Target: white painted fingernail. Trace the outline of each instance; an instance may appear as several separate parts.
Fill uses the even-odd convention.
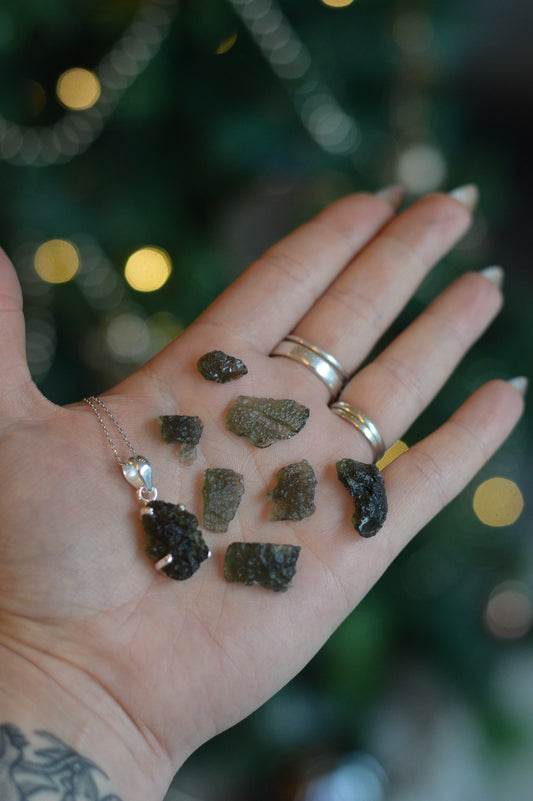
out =
[[[375,193],[376,196],[385,199],[396,211],[399,207],[404,197],[404,190],[402,186],[398,185],[391,185],[383,188]]]
[[[479,198],[479,192],[478,187],[474,184],[467,184],[451,190],[448,194],[449,196],[463,204],[468,209],[472,211],[476,208]]]
[[[481,270],[480,273],[482,275],[490,281],[500,288],[502,288],[504,280],[505,273],[502,267],[496,265],[492,265]]]
[[[523,376],[519,376],[509,380],[508,384],[509,383],[517,389],[524,398],[526,394],[529,386],[529,381],[527,377]]]

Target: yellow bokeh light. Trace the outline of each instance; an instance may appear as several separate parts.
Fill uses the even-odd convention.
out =
[[[55,239],[44,242],[38,249],[35,254],[34,261],[35,270],[42,280],[55,284],[64,283],[70,281],[76,274],[79,268],[80,262],[79,254],[77,249],[70,241],[59,239]]]
[[[516,483],[508,479],[500,477],[494,477],[483,482],[476,490],[473,501],[474,512],[484,524],[494,527],[508,526],[515,522],[521,514],[524,504],[522,493]]]
[[[162,287],[168,279],[172,270],[172,262],[167,252],[160,248],[149,246],[136,251],[128,258],[125,269],[125,278],[129,285],[134,289],[141,292],[149,292],[154,291]]]
[[[76,67],[66,71],[58,78],[56,89],[56,94],[62,105],[69,109],[76,110],[83,110],[92,107],[97,101],[101,92],[101,88],[99,80],[95,73],[83,68]]]
[[[222,54],[228,52],[232,48],[235,43],[237,39],[237,32],[222,41],[215,51],[216,55]]]
[[[327,6],[336,8],[345,7],[351,5],[355,0],[322,0],[322,3]]]
[[[399,456],[408,450],[408,447],[405,442],[398,440],[388,449],[380,460],[376,464],[376,465],[380,471],[382,470]]]

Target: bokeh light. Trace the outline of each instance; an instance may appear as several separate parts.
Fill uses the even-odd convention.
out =
[[[53,239],[43,243],[37,250],[34,257],[34,266],[37,273],[44,282],[55,284],[64,283],[70,281],[76,274],[79,268],[80,260],[78,250],[72,242],[61,239]]]
[[[116,359],[121,362],[141,363],[148,356],[150,341],[149,331],[145,320],[137,314],[127,312],[115,316],[108,323],[106,334],[106,341],[108,348]]]
[[[351,5],[355,0],[320,0],[323,4],[329,7],[338,8],[345,7]]]
[[[522,494],[516,483],[508,479],[500,477],[495,477],[485,481],[478,486],[474,495],[473,504],[474,512],[481,521],[488,526],[499,527],[511,525],[519,518],[524,506],[524,502]]]
[[[87,69],[75,67],[64,72],[58,79],[56,89],[57,97],[64,107],[74,110],[82,110],[90,108],[96,103],[100,95],[101,89],[99,80],[96,74]]]
[[[431,144],[419,143],[406,148],[400,155],[397,164],[397,180],[408,191],[415,194],[424,193],[436,190],[442,185],[447,173],[447,165],[443,154],[437,147]]]
[[[229,51],[234,45],[237,39],[237,33],[235,33],[223,40],[215,50],[215,54],[218,55],[223,54]]]
[[[485,623],[491,634],[497,638],[511,640],[518,639],[526,635],[532,627],[533,621],[533,608],[529,588],[524,583],[509,581],[496,586],[491,593],[485,609],[484,618]]]
[[[141,292],[149,292],[157,290],[163,286],[170,276],[172,269],[172,262],[167,252],[160,248],[149,246],[136,251],[128,258],[125,269],[125,278],[129,285],[134,289]]]
[[[386,451],[383,456],[376,464],[376,465],[380,471],[382,470],[399,456],[408,450],[408,446],[402,440],[398,440],[388,449]]]

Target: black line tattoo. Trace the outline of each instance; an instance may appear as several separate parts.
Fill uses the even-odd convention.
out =
[[[102,795],[98,785],[108,778],[106,773],[94,763],[67,746],[63,741],[52,734],[42,730],[36,730],[34,734],[48,743],[35,749],[16,725],[10,723],[0,724],[0,801],[83,801],[122,801],[116,794]]]

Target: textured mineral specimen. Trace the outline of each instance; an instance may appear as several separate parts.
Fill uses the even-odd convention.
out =
[[[168,554],[172,555],[173,561],[161,570],[172,579],[181,580],[187,579],[194,574],[202,562],[209,557],[209,550],[198,527],[198,521],[196,517],[180,505],[159,501],[153,501],[146,505],[153,510],[152,514],[142,513],[142,524],[147,536],[145,550],[148,557],[156,563]]]
[[[301,547],[289,545],[281,545],[270,543],[249,543],[237,542],[229,545],[226,552],[224,566],[224,578],[230,582],[241,582],[247,585],[257,584],[274,591],[285,591],[290,585],[296,570],[296,564]]]
[[[196,447],[200,439],[203,429],[203,424],[199,417],[182,415],[163,415],[158,417],[158,421],[160,428],[163,440],[168,443],[178,443],[180,447],[178,448],[177,453],[181,460],[187,464],[191,463],[196,457]]]
[[[213,532],[226,532],[230,521],[234,518],[244,492],[244,484],[242,475],[228,468],[214,468],[205,470],[202,489],[203,503],[203,522],[206,529]]]
[[[309,417],[309,409],[303,405],[291,399],[258,398],[245,396],[239,396],[229,409],[226,415],[226,425],[230,431],[239,436],[247,437],[252,445],[261,448],[267,447],[277,440],[289,439],[301,430]]]
[[[300,520],[312,514],[315,510],[314,498],[317,481],[313,469],[305,459],[300,462],[282,467],[276,474],[277,484],[273,489],[268,491],[267,496],[270,500],[274,501],[274,505],[270,515],[270,520],[274,521],[285,520]]]
[[[225,383],[240,378],[248,373],[246,365],[238,358],[230,356],[219,350],[215,350],[203,355],[197,362],[197,367],[202,376],[207,380],[219,383]]]
[[[338,478],[353,498],[355,502],[355,511],[352,517],[354,527],[362,537],[372,537],[382,527],[387,515],[387,501],[384,482],[379,470],[375,465],[358,462],[351,459],[345,458],[336,463]]]

